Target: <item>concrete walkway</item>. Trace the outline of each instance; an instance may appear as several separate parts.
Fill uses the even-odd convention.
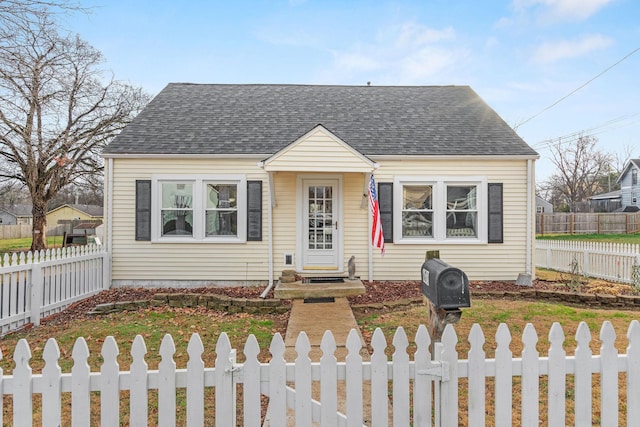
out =
[[[344,361],[347,355],[346,342],[349,333],[353,328],[358,332],[363,348],[360,353],[364,360],[369,360],[370,356],[364,345],[364,341],[350,306],[347,298],[341,297],[332,302],[305,302],[301,299],[292,300],[292,306],[285,337],[285,343],[286,347],[285,358],[287,362],[295,362],[297,355],[295,348],[296,341],[300,332],[304,331],[307,335],[311,345],[309,356],[312,362],[319,362],[322,353],[320,346],[325,330],[331,330],[337,345],[335,356],[338,361]],[[344,413],[345,409],[345,396],[346,390],[344,381],[338,381],[338,410]],[[319,400],[320,396],[320,385],[317,381],[312,384],[312,398]],[[287,410],[287,427],[295,425],[295,413],[291,410]],[[369,425],[371,411],[368,402],[363,409],[365,424]],[[367,381],[363,386],[365,401],[370,394],[370,385]],[[270,426],[268,411],[263,427]],[[312,426],[320,426],[317,422]]]
[[[330,330],[334,337],[337,347],[335,355],[339,361],[343,361],[346,356],[346,340],[351,329],[357,329],[364,347],[364,342],[347,298],[335,298],[335,302],[305,302],[301,299],[293,300],[285,337],[285,344],[287,348],[285,355],[286,362],[294,362],[297,355],[295,351],[296,341],[300,332],[305,331],[312,347],[310,354],[312,362],[319,361],[322,354],[320,347],[321,341],[326,330]]]

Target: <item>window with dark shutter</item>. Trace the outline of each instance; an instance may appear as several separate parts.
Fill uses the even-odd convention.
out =
[[[151,241],[151,180],[136,180],[136,193],[135,224],[135,241]]]
[[[488,243],[503,243],[503,183],[488,183]]]
[[[247,241],[262,241],[262,181],[247,181]]]
[[[378,185],[378,193],[379,209],[383,232],[384,240],[385,243],[393,243],[393,183],[380,182]]]

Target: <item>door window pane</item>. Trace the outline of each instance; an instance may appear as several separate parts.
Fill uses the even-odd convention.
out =
[[[309,197],[308,204],[308,245],[309,249],[332,249],[333,218],[332,205],[332,186],[310,186],[308,193]]]

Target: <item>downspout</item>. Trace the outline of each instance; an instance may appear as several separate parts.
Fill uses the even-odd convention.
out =
[[[533,275],[532,260],[532,250],[533,242],[535,238],[532,234],[532,213],[533,209],[532,200],[533,199],[532,195],[534,191],[533,186],[533,161],[529,158],[527,161],[527,213],[526,217],[527,221],[526,231],[527,235],[526,244],[526,263],[525,268],[527,274],[531,275],[532,280],[534,279]]]
[[[274,269],[273,262],[273,234],[272,230],[273,226],[272,214],[273,204],[272,183],[271,174],[267,172],[267,186],[268,190],[267,217],[268,228],[267,235],[268,243],[267,241],[268,251],[268,285],[260,295],[260,298],[266,298],[266,296],[270,291],[274,285],[273,276]],[[259,162],[258,164],[264,171],[264,162]]]
[[[106,260],[105,273],[103,276],[104,281],[103,286],[107,289],[111,288],[112,265],[113,245],[113,169],[114,165],[113,158],[109,158],[107,164],[108,164],[107,183],[106,187],[107,187],[106,195],[107,199],[107,233],[106,246],[107,256]]]

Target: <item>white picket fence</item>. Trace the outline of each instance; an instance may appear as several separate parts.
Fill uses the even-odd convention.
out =
[[[7,255],[0,259],[0,335],[19,328],[29,323],[39,324],[41,317],[60,311],[74,302],[82,299],[108,288],[110,281],[108,263],[109,255],[103,248],[93,245]]]
[[[574,263],[579,273],[586,276],[624,283],[633,283],[633,272],[634,266],[640,266],[640,244],[630,244],[599,242],[568,241],[536,240],[535,262],[537,267],[546,268],[559,271],[571,272]]]
[[[176,394],[179,389],[186,389],[186,426],[214,425],[220,427],[236,425],[236,405],[242,403],[244,426],[262,426],[261,393],[269,398],[268,421],[270,426],[287,426],[287,415],[294,417],[296,426],[311,426],[314,422],[326,426],[402,426],[457,426],[459,421],[459,397],[466,386],[468,402],[466,417],[460,419],[470,426],[499,425],[539,426],[541,421],[550,426],[566,426],[569,394],[574,408],[575,425],[586,426],[596,422],[603,426],[633,425],[640,421],[640,322],[633,320],[628,329],[627,354],[620,354],[615,345],[616,335],[611,323],[604,322],[600,331],[600,352],[595,356],[590,348],[591,333],[584,321],[577,329],[575,354],[569,357],[562,348],[565,338],[562,327],[556,322],[550,330],[548,355],[541,357],[537,351],[538,335],[531,323],[525,327],[522,338],[523,350],[520,357],[514,357],[510,349],[511,335],[505,323],[499,326],[496,333],[495,359],[486,359],[484,334],[480,326],[474,324],[469,335],[470,349],[465,360],[459,360],[456,348],[458,338],[453,327],[449,324],[431,356],[428,330],[422,325],[415,336],[416,351],[412,361],[407,351],[409,342],[402,327],[396,330],[393,340],[394,352],[390,359],[386,356],[387,342],[380,328],[373,333],[371,361],[362,361],[361,341],[357,332],[352,330],[346,342],[348,353],[344,362],[336,362],[336,342],[330,332],[326,332],[321,343],[322,355],[319,362],[311,362],[309,340],[303,332],[297,338],[295,362],[286,363],[284,342],[279,333],[274,336],[270,345],[271,360],[266,364],[257,360],[260,349],[254,335],[249,336],[244,346],[245,363],[236,363],[236,350],[232,349],[226,332],[220,334],[215,350],[215,367],[205,367],[202,358],[204,347],[198,334],[192,334],[187,349],[189,360],[185,369],[177,369],[174,360],[176,349],[172,337],[166,334],[159,348],[161,359],[157,370],[150,370],[145,360],[147,351],[144,339],[137,335],[131,347],[132,361],[128,371],[120,370],[118,359],[119,350],[114,337],[107,337],[102,346],[100,371],[92,371],[88,363],[89,351],[85,338],[78,338],[72,350],[73,366],[70,373],[61,373],[59,346],[52,337],[43,349],[44,368],[40,374],[32,374],[30,347],[23,338],[15,347],[13,375],[2,375],[2,394],[12,397],[12,409],[5,400],[4,413],[13,415],[13,426],[31,426],[35,395],[41,395],[42,427],[61,425],[62,395],[70,394],[71,419],[74,426],[158,425],[176,426]],[[205,411],[205,389],[215,388],[215,410]],[[150,390],[157,401],[157,417],[149,415]],[[121,399],[128,399],[128,417],[121,415]],[[548,401],[548,414],[540,414],[539,399]],[[370,383],[370,394],[363,395],[363,382]],[[243,391],[241,403],[235,390],[240,383]],[[493,406],[495,415],[491,419],[486,410],[488,405]],[[365,420],[363,414],[369,404],[371,420]],[[600,388],[600,398],[594,402],[594,388]],[[338,383],[343,381],[345,393],[339,394]],[[516,389],[520,390],[518,402],[513,396]],[[626,386],[626,394],[619,392],[622,385]],[[466,378],[465,386],[458,381]],[[127,390],[128,398],[120,393]]]

